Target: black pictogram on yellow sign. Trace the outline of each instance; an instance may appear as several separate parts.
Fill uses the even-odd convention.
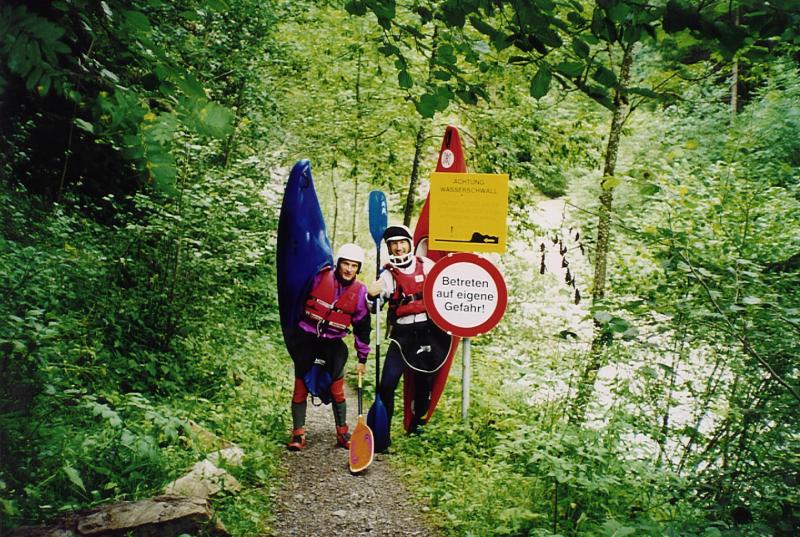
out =
[[[506,221],[508,208],[508,174],[450,173],[435,172],[431,174],[429,238],[429,248],[435,250],[489,253],[490,252],[503,253],[506,247],[507,235]]]

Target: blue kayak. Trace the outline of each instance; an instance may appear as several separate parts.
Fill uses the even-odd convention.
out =
[[[332,250],[327,234],[325,224],[312,178],[310,162],[304,159],[297,162],[292,169],[284,193],[278,226],[277,245],[277,283],[280,320],[285,342],[287,342],[296,329],[303,309],[303,305],[313,276],[326,265],[333,265]]]

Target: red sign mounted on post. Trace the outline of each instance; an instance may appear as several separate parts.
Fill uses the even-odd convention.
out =
[[[473,337],[486,333],[494,327],[503,316],[507,303],[507,289],[501,273],[490,261],[483,257],[472,253],[450,254],[436,262],[426,279],[423,292],[429,315],[436,325],[450,334],[465,338]]]

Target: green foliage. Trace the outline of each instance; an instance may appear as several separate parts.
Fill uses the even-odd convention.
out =
[[[482,82],[465,68],[460,58],[465,57],[474,62],[479,54],[476,48],[482,48],[479,44],[464,36],[460,29],[465,24],[461,7],[448,3],[426,2],[398,10],[393,2],[350,0],[344,6],[351,15],[364,16],[368,11],[375,15],[380,28],[391,31],[384,31],[377,50],[389,58],[394,58],[394,64],[398,71],[398,86],[404,90],[421,118],[428,119],[446,111],[452,103],[458,102],[468,105],[476,105],[479,99],[488,100],[488,95]]]
[[[4,411],[2,418],[4,441],[13,444],[4,449],[3,479],[9,489],[4,494],[7,501],[5,514],[9,519],[42,520],[52,517],[58,512],[121,498],[137,498],[157,493],[167,477],[175,474],[192,463],[193,451],[185,449],[189,434],[185,420],[178,417],[171,408],[157,406],[141,394],[131,392],[123,396],[118,394],[90,395],[79,389],[61,390],[51,385],[32,402],[32,410],[25,421]]]
[[[796,332],[797,296],[789,282],[792,269],[777,268],[797,252],[797,178],[784,164],[794,160],[796,138],[784,136],[794,127],[798,95],[795,68],[774,63],[771,80],[756,99],[732,120],[727,106],[718,104],[719,95],[703,85],[690,92],[690,108],[671,108],[664,117],[665,130],[635,144],[641,149],[631,169],[630,185],[618,192],[627,240],[616,249],[621,261],[612,276],[615,286],[627,295],[605,319],[610,327],[614,316],[637,319],[638,336],[655,344],[655,367],[638,365],[632,379],[618,383],[619,396],[634,404],[636,417],[647,422],[660,454],[688,479],[682,497],[703,497],[701,504],[713,519],[728,524],[732,507],[744,509],[755,518],[783,532],[792,518],[777,514],[773,501],[793,506],[794,496],[782,479],[776,479],[767,468],[796,468],[796,462],[785,459],[785,449],[791,449],[798,389],[786,357],[798,355],[797,339],[785,335]],[[631,363],[640,353],[630,346],[621,363]],[[731,129],[720,129],[721,124],[731,123]],[[761,501],[763,493],[774,499]]]
[[[547,197],[558,197],[564,195],[568,187],[567,180],[569,169],[594,166],[599,156],[598,139],[589,129],[574,129],[582,118],[589,118],[590,114],[579,102],[564,103],[558,114],[537,105],[510,89],[508,93],[497,93],[495,103],[479,107],[470,117],[470,130],[476,133],[476,146],[470,154],[470,168],[475,170],[510,173],[511,179],[511,211],[525,213],[533,201],[531,185]],[[518,218],[518,222],[523,225],[526,218]]]
[[[280,406],[263,404],[280,398],[288,371],[281,364],[287,358],[274,350],[275,344],[244,331],[248,326],[274,326],[274,309],[240,306],[260,304],[274,292],[270,270],[264,271],[263,227],[265,211],[235,210],[235,198],[241,198],[246,182],[229,178],[225,187],[212,192],[200,215],[187,214],[171,223],[155,216],[145,223],[107,229],[75,215],[70,208],[38,222],[39,232],[22,235],[23,229],[41,217],[22,196],[6,192],[3,196],[3,261],[2,346],[0,412],[3,505],[8,520],[32,522],[52,517],[56,511],[156,494],[164,484],[179,475],[201,455],[189,447],[188,418],[207,423],[241,445],[253,458],[253,465],[242,471],[243,479],[263,482],[275,472],[276,442],[285,428]],[[191,245],[182,264],[187,275],[175,287],[166,266],[154,271],[150,264],[163,256],[158,248],[169,247],[178,227],[201,218],[220,229],[214,234],[185,239]],[[156,210],[139,201],[139,214]],[[226,251],[212,258],[209,253],[225,246]],[[240,515],[234,506],[227,507],[233,518]],[[243,283],[229,288],[230,278]],[[216,216],[208,212],[215,202]],[[172,340],[165,339],[172,325]]]
[[[460,424],[457,372],[424,435],[406,438],[397,430],[393,459],[448,535],[739,535],[796,533],[798,456],[796,355],[800,318],[796,279],[800,232],[798,77],[794,61],[764,57],[764,49],[786,58],[796,49],[794,13],[782,5],[761,13],[761,2],[653,3],[531,3],[351,1],[344,5],[351,14],[376,16],[377,26],[326,3],[260,4],[245,1],[178,3],[105,1],[0,6],[0,108],[3,117],[0,174],[0,502],[2,528],[46,520],[65,510],[152,495],[205,454],[186,426],[189,418],[245,449],[245,466],[229,469],[246,487],[213,503],[234,535],[265,534],[288,417],[285,404],[291,373],[278,333],[273,263],[275,226],[285,163],[309,156],[334,242],[365,236],[364,184],[387,190],[395,207],[405,195],[417,133],[422,137],[421,170],[430,169],[443,125],[421,120],[437,116],[460,127],[471,170],[510,172],[512,249],[500,260],[512,295],[503,323],[473,344],[475,372],[469,425]],[[570,252],[570,269],[587,291],[597,232],[593,222],[600,193],[613,191],[615,212],[608,280],[614,292],[588,310],[554,269],[538,275],[539,243],[582,232],[586,253]],[[597,169],[607,136],[605,113],[588,98],[611,108],[616,90],[637,112],[625,126],[619,169],[605,178]],[[596,335],[607,365],[597,371],[598,390],[584,427],[566,423],[565,417]],[[748,91],[735,119],[729,111],[725,61],[737,57]],[[533,221],[541,194],[564,198],[556,228]],[[620,88],[619,56],[637,42],[632,88]],[[676,79],[703,74],[706,58],[722,62],[716,75],[684,83]]]
[[[524,393],[509,382],[502,383],[494,371],[501,362],[477,353],[478,363],[482,363],[474,386],[469,425],[453,425],[459,420],[455,390],[449,394],[456,402],[443,405],[443,413],[428,425],[423,436],[404,439],[398,445],[398,455],[406,465],[413,460],[425,460],[425,465],[412,464],[414,480],[420,482],[418,493],[442,520],[447,535],[503,535],[588,534],[611,535],[616,531],[646,535],[661,535],[672,530],[696,535],[673,498],[673,491],[682,483],[678,477],[662,471],[635,454],[630,443],[628,427],[622,424],[597,430],[582,430],[552,423],[558,422],[557,409],[523,401]]]
[[[277,324],[272,246],[277,206],[267,179],[270,164],[261,158],[274,136],[274,102],[254,65],[262,60],[274,15],[269,9],[236,2],[219,12],[220,2],[199,3],[190,10],[155,2],[132,6],[110,1],[93,7],[84,2],[58,3],[38,9],[2,6],[3,22],[14,29],[0,45],[0,71],[6,84],[3,96],[4,126],[1,178],[0,311],[0,506],[4,528],[50,519],[63,510],[152,495],[202,457],[186,428],[188,418],[204,423],[241,445],[251,458],[237,476],[254,487],[249,497],[266,502],[264,486],[277,470],[277,440],[285,427],[276,402],[286,382],[283,353],[262,354],[275,344],[251,330],[273,331]],[[54,40],[58,62],[49,93],[25,88],[14,47],[31,36]],[[265,515],[226,504],[227,525],[249,535],[263,530]],[[62,91],[56,74],[74,85],[74,93]],[[25,57],[32,63],[50,61],[49,55]],[[48,27],[48,37],[41,37],[41,25]]]
[[[174,53],[170,46],[174,32],[169,25],[151,25],[150,17],[159,16],[171,21],[178,17],[174,11],[149,5],[142,11],[129,10],[126,3],[108,1],[97,11],[82,3],[70,4],[60,2],[36,14],[24,6],[4,6],[0,12],[0,24],[4,28],[0,64],[12,77],[2,79],[13,95],[17,87],[24,87],[17,98],[21,104],[12,116],[37,113],[45,115],[39,123],[51,122],[67,163],[39,170],[37,161],[42,153],[51,161],[63,156],[51,155],[51,131],[46,142],[42,132],[25,128],[23,121],[16,127],[32,148],[21,155],[4,146],[4,153],[12,157],[17,173],[35,168],[34,176],[26,184],[31,187],[37,184],[57,198],[62,197],[64,185],[87,180],[81,157],[89,159],[119,160],[134,165],[142,182],[152,182],[164,192],[173,193],[177,169],[172,142],[178,130],[183,130],[222,139],[230,134],[233,115],[229,109],[211,101],[196,76],[173,60]],[[89,177],[94,189],[103,193],[135,190],[138,185],[114,179]],[[54,106],[73,111],[66,123]],[[70,153],[75,153],[78,163],[69,166]],[[79,18],[83,23],[76,28],[71,21]]]
[[[24,5],[19,6],[5,5],[0,8],[0,33],[3,37],[0,52],[5,59],[8,71],[24,80],[26,91],[34,91],[40,95],[47,95],[52,87],[60,95],[74,100],[79,98],[65,71],[59,67],[60,61],[71,52],[69,46],[64,42],[65,29],[45,18],[29,12]],[[7,82],[0,72],[0,91],[4,90]]]

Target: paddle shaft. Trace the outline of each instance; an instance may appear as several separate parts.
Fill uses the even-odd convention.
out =
[[[358,415],[361,416],[363,415],[362,406],[362,374],[359,370],[358,377]]]
[[[381,295],[379,294],[376,298],[376,345],[375,360],[376,364],[375,368],[376,372],[376,393],[377,393],[380,380],[380,341],[381,337],[380,326],[380,318],[381,314],[380,310],[381,306]],[[379,274],[380,268],[380,243],[377,243],[377,265],[376,274]]]
[[[385,195],[380,191],[370,191],[369,208],[370,232],[376,245],[376,280],[380,278],[381,262],[380,255],[382,236],[387,226],[387,220],[388,214]],[[375,301],[376,321],[376,351],[375,355],[376,365],[376,385],[375,390],[377,402],[379,400],[378,389],[380,382],[380,341],[381,337],[380,326],[380,317],[381,295],[379,293]]]

